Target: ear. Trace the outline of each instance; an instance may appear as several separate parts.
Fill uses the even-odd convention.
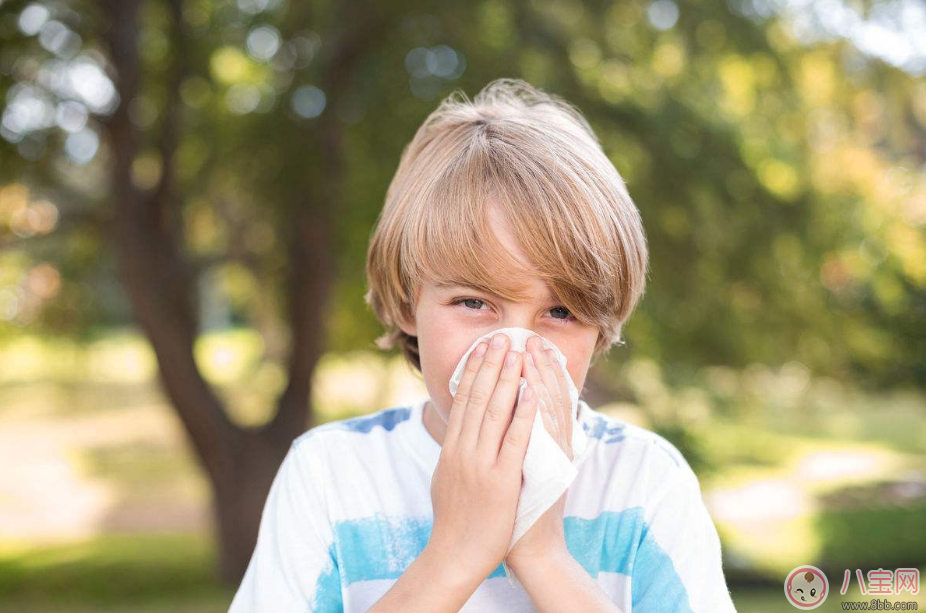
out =
[[[413,316],[410,321],[406,320],[403,318],[397,318],[396,324],[402,331],[411,336],[417,336],[417,327],[416,322]]]

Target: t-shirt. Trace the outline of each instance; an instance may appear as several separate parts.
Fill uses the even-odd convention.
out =
[[[427,396],[405,406],[388,407],[366,416],[330,422],[310,429],[294,440],[276,475],[264,507],[256,547],[228,613],[359,613],[367,611],[383,596],[426,547],[434,520],[429,485],[442,448],[424,427],[423,411]],[[625,613],[736,613],[722,570],[721,548],[716,529],[703,502],[698,479],[675,446],[656,433],[594,410],[581,399],[578,418],[590,446],[578,465],[578,474],[567,493],[563,524],[568,551]],[[475,590],[461,611],[465,613],[517,613],[537,611],[524,588],[511,586],[501,563]]]

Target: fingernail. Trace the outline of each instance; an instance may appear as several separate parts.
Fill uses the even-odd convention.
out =
[[[492,346],[496,348],[500,348],[504,346],[504,340],[505,334],[498,334],[493,337],[492,342]]]
[[[474,352],[477,357],[480,357],[484,355],[487,349],[487,344],[484,342],[480,342],[477,346]]]
[[[514,366],[517,355],[515,351],[509,351],[506,357],[505,362],[505,367],[510,368]]]

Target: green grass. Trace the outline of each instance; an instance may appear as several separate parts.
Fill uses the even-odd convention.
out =
[[[130,605],[132,611],[172,611],[178,613],[200,613],[227,611],[233,595],[232,589],[221,586],[214,576],[215,554],[210,539],[204,535],[186,534],[163,534],[159,535],[111,535],[73,544],[37,548],[26,551],[0,553],[0,613],[65,612],[69,613],[123,611]]]

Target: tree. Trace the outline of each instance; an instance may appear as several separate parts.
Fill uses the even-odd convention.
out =
[[[288,383],[277,403],[276,414],[263,426],[243,429],[230,421],[220,401],[201,374],[193,357],[193,346],[198,330],[194,304],[193,268],[185,259],[181,249],[180,197],[173,182],[181,119],[180,89],[189,75],[189,47],[183,19],[183,0],[169,2],[173,39],[166,111],[160,135],[159,149],[163,170],[156,185],[148,192],[139,191],[132,178],[132,162],[138,157],[140,136],[124,103],[104,123],[112,144],[111,187],[115,209],[112,240],[118,255],[120,277],[137,320],[156,352],[161,382],[181,420],[213,488],[222,578],[230,582],[240,581],[254,546],[262,508],[274,475],[291,442],[307,425],[312,373],[323,350],[325,320],[335,271],[332,216],[340,201],[339,189],[344,166],[341,129],[333,119],[321,118],[310,137],[303,131],[278,130],[286,157],[300,161],[299,149],[308,145],[325,151],[317,160],[321,167],[309,176],[325,181],[308,181],[289,192],[292,230],[287,237],[288,250],[287,279],[291,336],[288,364]],[[326,53],[320,82],[331,104],[337,104],[358,56],[381,35],[383,20],[375,6],[354,5],[347,8],[354,23]],[[111,22],[104,36],[116,76],[119,99],[129,101],[137,96],[142,75],[138,54],[138,0],[111,0],[104,5]]]

